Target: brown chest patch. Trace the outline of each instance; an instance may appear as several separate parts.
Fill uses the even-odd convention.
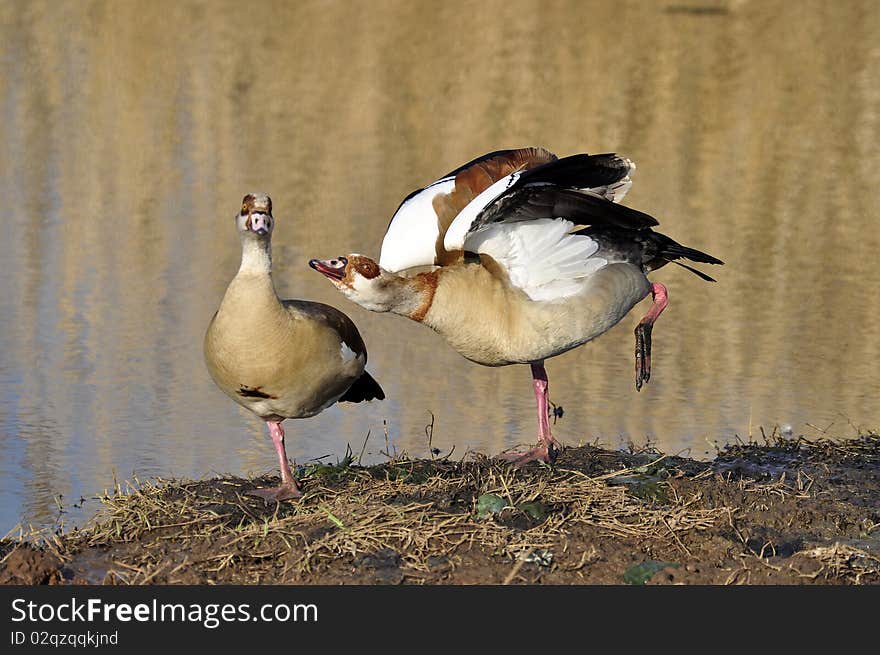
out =
[[[421,273],[412,278],[410,282],[410,286],[415,296],[420,298],[420,302],[416,308],[407,316],[412,320],[419,322],[423,321],[432,304],[437,287],[440,271],[430,271],[432,272]]]

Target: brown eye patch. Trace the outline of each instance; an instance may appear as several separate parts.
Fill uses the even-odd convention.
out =
[[[368,279],[372,279],[378,276],[380,272],[378,265],[374,262],[372,260],[359,258],[354,264],[357,271],[364,277]]]

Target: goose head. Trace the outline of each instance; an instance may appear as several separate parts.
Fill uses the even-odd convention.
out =
[[[338,290],[349,299],[370,311],[379,312],[389,312],[397,300],[400,277],[383,269],[373,260],[358,253],[326,260],[314,259],[309,261],[310,267],[327,277]]]
[[[235,218],[238,231],[242,238],[256,238],[261,241],[270,239],[274,223],[271,198],[266,193],[249,193],[243,197],[240,213]]]

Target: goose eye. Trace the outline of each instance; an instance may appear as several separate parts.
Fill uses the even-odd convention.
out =
[[[247,213],[247,205],[245,204],[242,205],[241,213],[243,214]]]

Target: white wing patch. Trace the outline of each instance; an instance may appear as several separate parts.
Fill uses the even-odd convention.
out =
[[[472,224],[480,212],[495,201],[508,188],[520,177],[521,172],[515,172],[502,178],[488,187],[467,204],[459,213],[450,225],[444,237],[444,250],[449,251],[462,250]]]
[[[380,267],[388,271],[396,272],[409,268],[434,264],[436,255],[435,246],[439,233],[438,218],[433,207],[434,196],[451,192],[455,184],[454,178],[446,178],[426,187],[403,202],[392,218],[382,242],[379,261]]]
[[[347,364],[348,363],[357,358],[357,355],[343,340],[340,352],[343,363]]]
[[[633,182],[630,176],[636,169],[635,163],[628,158],[623,160],[628,166],[628,171],[625,177],[613,184],[595,189],[595,191],[599,191],[601,195],[607,199],[617,203],[621,202],[629,190],[632,186]]]
[[[506,269],[511,283],[525,292],[532,300],[541,301],[558,300],[578,293],[582,287],[583,280],[606,265],[608,261],[595,255],[599,245],[588,236],[569,234],[574,224],[563,218],[534,220],[526,222],[495,224],[471,235],[464,244],[466,250],[489,255]]]

